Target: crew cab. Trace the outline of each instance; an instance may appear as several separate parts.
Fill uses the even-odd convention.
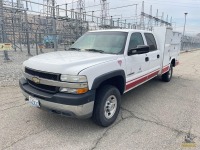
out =
[[[155,27],[152,32],[143,30],[127,29],[119,29],[92,31],[88,32],[81,37],[67,50],[47,53],[36,56],[29,59],[23,63],[23,77],[19,80],[19,84],[25,97],[25,100],[34,106],[39,108],[70,117],[83,118],[92,118],[94,122],[101,126],[106,127],[112,124],[116,119],[120,110],[121,96],[127,92],[148,81],[157,76],[159,76],[163,81],[168,82],[172,79],[173,68],[177,65],[179,61],[178,57],[180,52],[180,44],[181,34],[173,31],[171,27]]]

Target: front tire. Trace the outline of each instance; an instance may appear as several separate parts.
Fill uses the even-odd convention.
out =
[[[162,75],[162,80],[165,82],[169,82],[171,80],[173,73],[173,66],[171,64],[170,67],[168,71],[167,73],[166,71],[166,73]]]
[[[119,91],[116,87],[110,85],[106,85],[102,87],[97,91],[96,101],[95,99],[95,104],[93,112],[93,114],[92,118],[94,122],[98,125],[103,127],[107,127],[111,125],[116,119],[119,113],[121,102],[121,95]]]

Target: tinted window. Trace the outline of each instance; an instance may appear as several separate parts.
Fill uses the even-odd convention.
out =
[[[143,37],[142,37],[141,33],[133,33],[131,36],[129,46],[129,50],[132,49],[137,48],[138,45],[144,45]]]
[[[146,33],[144,34],[148,45],[150,47],[150,51],[157,50],[157,45],[154,37],[153,34],[149,33]]]

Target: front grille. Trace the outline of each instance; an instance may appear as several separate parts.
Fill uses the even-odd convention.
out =
[[[50,80],[59,81],[60,78],[60,74],[51,73],[39,71],[27,68],[25,68],[25,73],[29,74],[33,76]],[[50,93],[55,93],[59,91],[59,87],[46,85],[42,84],[37,84],[34,82],[30,80],[28,80],[28,84],[34,88],[39,90],[42,91]]]
[[[39,71],[27,68],[25,68],[25,72],[28,74],[42,78],[52,80],[59,81],[60,75],[60,74],[51,73]]]
[[[54,93],[58,92],[58,87],[52,86],[41,84],[37,84],[30,80],[28,80],[29,85],[36,89],[46,92],[50,93]]]

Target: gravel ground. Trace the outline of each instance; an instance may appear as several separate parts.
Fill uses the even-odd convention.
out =
[[[200,51],[195,51],[181,54],[180,59],[180,65],[174,69],[174,74],[171,82],[168,83],[162,82],[158,79],[154,79],[123,95],[122,100],[121,110],[116,122],[111,127],[103,128],[95,125],[90,119],[84,120],[73,119],[60,116],[34,108],[25,103],[24,98],[20,91],[19,87],[14,86],[0,87],[0,145],[0,150],[28,150],[32,149],[43,150],[91,150],[95,149],[100,150],[158,150],[200,150],[200,60]],[[181,144],[183,143],[187,134],[190,134],[197,146],[193,148],[183,148]]]
[[[22,63],[26,60],[32,56],[30,56],[27,55],[27,49],[25,48],[23,48],[23,52],[19,51],[19,50],[16,52],[12,50],[8,52],[9,58],[12,60],[8,62],[3,61],[5,60],[4,59],[3,51],[0,51],[0,87],[10,86],[14,86],[18,85],[18,80],[21,76],[21,71]],[[31,49],[31,53],[34,57],[36,55],[36,51],[35,48],[33,48]],[[52,49],[43,49],[44,54],[45,53],[47,52],[51,52],[54,50]],[[62,50],[61,48],[57,50]]]

